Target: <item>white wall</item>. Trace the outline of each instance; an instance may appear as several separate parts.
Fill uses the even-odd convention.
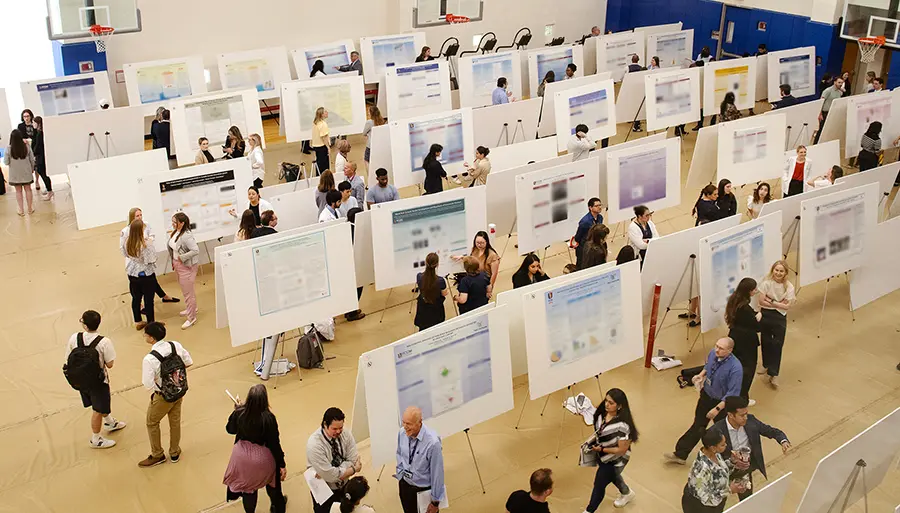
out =
[[[14,128],[19,122],[19,115],[24,106],[21,93],[20,82],[51,77],[55,76],[51,43],[46,36],[46,3],[42,1],[34,1],[16,2],[15,15],[11,15],[12,3],[1,0],[3,14],[0,18],[0,47],[4,48],[2,70],[0,74],[0,88],[5,88],[10,112]],[[10,133],[2,133],[0,137],[4,142],[0,143],[5,145]]]

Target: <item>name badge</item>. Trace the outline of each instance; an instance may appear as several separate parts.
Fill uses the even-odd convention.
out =
[[[711,381],[710,377],[706,377],[705,380],[705,386],[711,386]]]
[[[413,476],[411,470],[405,469],[401,471],[401,477],[405,478],[411,481]]]

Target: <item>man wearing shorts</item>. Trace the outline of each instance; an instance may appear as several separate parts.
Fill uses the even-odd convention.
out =
[[[92,448],[101,449],[113,447],[117,441],[101,437],[101,427],[109,433],[126,427],[126,422],[115,419],[111,414],[111,396],[108,378],[108,369],[113,367],[116,356],[113,344],[111,340],[96,333],[101,321],[100,313],[89,309],[83,313],[80,321],[85,331],[81,333],[83,346],[89,346],[98,337],[102,337],[96,347],[99,356],[99,362],[103,370],[104,378],[103,383],[92,389],[80,391],[83,406],[92,408],[91,424],[92,436],[90,442]],[[79,333],[75,333],[69,339],[64,361],[68,361],[69,354],[77,347]]]

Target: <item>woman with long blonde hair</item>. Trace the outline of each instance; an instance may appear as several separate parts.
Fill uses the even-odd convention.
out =
[[[253,183],[258,189],[262,187],[265,176],[265,165],[261,139],[259,134],[254,133],[248,137],[249,147],[250,145],[249,159],[252,169]]]
[[[144,234],[144,225],[142,219],[135,219],[130,225],[128,235],[123,250],[123,255],[126,259],[126,272],[128,276],[130,293],[132,298],[131,305],[136,330],[140,331],[149,323],[155,320],[153,299],[156,285],[155,272],[155,265],[157,257],[152,240],[147,239]],[[147,322],[143,322],[141,305],[142,299]]]
[[[134,220],[139,218],[143,223],[142,210],[138,207],[133,207],[129,209],[128,220],[128,224],[120,231],[120,250],[124,255],[125,249],[125,245],[130,232],[130,227]],[[154,275],[153,279],[155,286],[155,294],[161,299],[163,303],[176,303],[181,302],[179,298],[168,295],[163,289]],[[155,238],[149,225],[143,222],[144,237],[152,245]],[[128,261],[126,257],[125,262],[127,266]]]
[[[337,150],[333,170],[334,177],[337,183],[339,183],[345,180],[345,168],[349,161],[349,153],[351,149],[351,145],[349,141],[345,139],[341,139],[336,142],[335,146]]]
[[[315,154],[315,164],[319,175],[330,168],[330,157],[329,153],[330,131],[327,123],[328,111],[323,107],[318,107],[315,113],[310,144]]]
[[[777,389],[781,361],[787,326],[786,320],[787,312],[795,301],[795,291],[794,287],[787,277],[788,273],[787,263],[783,260],[778,260],[772,266],[768,275],[764,278],[759,286],[759,304],[761,308],[762,317],[760,326],[762,361],[762,366],[756,372],[760,374],[767,374],[770,387]]]
[[[371,146],[371,132],[374,127],[386,124],[386,121],[382,115],[379,108],[373,104],[368,107],[369,118],[366,122],[363,130],[363,134],[366,138],[366,146],[364,154],[364,160],[368,170],[368,166],[370,162]]]

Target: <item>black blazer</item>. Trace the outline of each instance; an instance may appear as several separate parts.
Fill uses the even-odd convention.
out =
[[[171,126],[169,121],[161,122],[154,120],[151,124],[151,129],[152,149],[166,148],[167,158],[171,158]]]
[[[424,189],[426,194],[430,194],[444,191],[443,188],[442,178],[446,177],[447,175],[440,162],[435,159],[426,164],[424,168],[425,172]]]
[[[767,478],[764,458],[761,441],[761,436],[775,440],[780,444],[784,442],[789,441],[785,433],[777,428],[768,425],[760,421],[754,416],[750,414],[744,427],[750,446],[751,454],[750,469],[759,470],[762,475]],[[727,445],[726,451],[729,456],[733,446],[729,434],[726,418],[719,421],[714,424],[725,437]]]
[[[534,276],[534,282],[531,281],[528,276],[528,272],[521,273],[517,271],[512,277],[513,289],[518,288],[530,285],[534,283],[542,282],[551,279],[546,273],[539,274]]]
[[[721,219],[722,215],[716,202],[700,199],[696,204],[696,211],[697,219],[695,225],[696,226]]]

